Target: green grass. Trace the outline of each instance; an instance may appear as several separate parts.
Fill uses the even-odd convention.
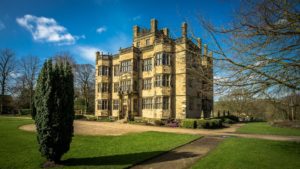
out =
[[[70,151],[64,155],[63,160],[64,168],[122,168],[127,167],[133,164],[166,151],[195,139],[200,136],[190,135],[153,132],[145,132],[145,133],[122,135],[124,136],[74,136]],[[33,121],[29,119],[25,119],[9,117],[0,117],[0,168],[11,168],[15,169],[19,168],[26,169],[26,168],[30,169],[39,168],[46,161],[41,156],[39,152],[35,133],[32,133],[19,130],[18,127],[25,124],[33,123]]]
[[[237,132],[241,133],[258,134],[262,134],[279,135],[297,136],[300,136],[300,129],[287,128],[283,127],[276,127],[272,126],[269,124],[265,122],[254,122],[252,123],[248,123],[237,130]]]
[[[215,169],[293,169],[300,168],[300,143],[292,142],[286,142],[263,140],[256,139],[236,138],[229,138],[222,143],[214,150],[201,160],[196,163],[192,168]]]

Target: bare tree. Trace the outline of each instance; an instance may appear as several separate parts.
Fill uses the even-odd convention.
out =
[[[94,99],[90,99],[91,94],[91,92],[94,97],[94,90],[93,92],[94,87],[94,83],[95,79],[94,75],[95,69],[91,64],[77,64],[75,68],[76,72],[75,74],[75,78],[76,86],[78,86],[80,88],[81,92],[80,91],[81,96],[84,100],[85,105],[84,106],[84,112],[86,115],[89,105],[90,107],[91,100],[93,100]]]
[[[290,94],[294,92],[299,94],[300,88],[300,15],[299,0],[265,0],[261,1],[249,0],[244,0],[231,23],[222,27],[215,26],[205,19],[200,18],[200,22],[211,37],[216,47],[208,49],[214,52],[214,62],[216,66],[222,70],[221,79],[216,81],[216,84],[224,90],[234,87],[246,87],[253,95],[274,98],[284,97],[283,93]]]
[[[32,104],[34,92],[34,87],[36,83],[37,76],[40,69],[41,65],[39,57],[35,56],[26,56],[28,57],[23,57],[20,61],[20,66],[19,70],[20,74],[20,79],[23,83],[21,90],[23,91],[26,90],[28,91],[29,104],[29,108],[32,109]]]
[[[60,63],[65,64],[67,61],[71,66],[72,64],[73,69],[75,67],[76,63],[75,59],[74,59],[70,53],[66,52],[60,52],[56,54],[55,55],[53,58],[54,61]]]
[[[7,91],[8,85],[8,83],[11,78],[12,77],[15,70],[16,69],[15,54],[12,50],[8,49],[2,49],[0,55],[0,76],[1,94],[1,114],[3,111],[3,98]]]
[[[299,73],[300,64],[299,60],[300,46],[300,13],[299,8],[296,7],[298,1],[283,1],[275,0],[251,1],[242,2],[241,10],[237,13],[236,18],[230,25],[222,28],[216,28],[204,20],[201,20],[203,25],[212,37],[217,47],[215,53],[219,54],[215,59],[219,61],[223,61],[230,64],[230,70],[234,75],[234,79],[238,85],[246,85],[261,84],[260,86],[262,90],[275,86],[280,86],[296,90],[300,90],[299,81],[300,80]],[[218,33],[225,35],[225,38],[228,38],[227,44],[230,48],[226,51],[217,37]]]

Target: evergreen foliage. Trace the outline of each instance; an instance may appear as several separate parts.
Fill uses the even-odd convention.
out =
[[[71,66],[67,63],[63,64],[57,64],[53,65],[52,60],[47,60],[44,64],[37,81],[36,90],[34,100],[36,111],[35,121],[37,129],[37,139],[40,146],[39,150],[44,157],[50,161],[59,162],[63,154],[69,150],[72,139],[73,133],[74,105],[74,94],[73,75]]]

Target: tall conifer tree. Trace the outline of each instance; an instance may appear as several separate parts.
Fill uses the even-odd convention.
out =
[[[59,162],[63,154],[69,150],[72,139],[73,134],[74,104],[74,94],[73,75],[71,66],[68,64],[60,64],[56,63],[55,65],[52,64],[52,60],[48,60],[44,65],[39,75],[36,88],[35,98],[36,116],[35,121],[37,129],[37,137],[40,147],[39,149],[41,153],[48,161]]]

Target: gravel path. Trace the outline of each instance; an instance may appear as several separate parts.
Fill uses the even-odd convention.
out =
[[[167,132],[173,133],[190,134],[196,134],[206,136],[233,136],[247,138],[254,138],[271,140],[284,141],[295,141],[300,142],[300,136],[286,136],[272,135],[250,134],[245,134],[235,133],[237,128],[238,128],[245,124],[235,124],[228,128],[210,130],[208,129],[195,129],[173,128],[167,127],[149,126],[129,124],[120,123],[116,122],[101,122],[85,121],[75,120],[74,124],[75,134],[80,135],[113,135],[113,136],[126,134],[129,133],[134,133],[150,131]],[[20,126],[20,129],[28,131],[35,131],[35,127],[33,123],[28,125]]]

